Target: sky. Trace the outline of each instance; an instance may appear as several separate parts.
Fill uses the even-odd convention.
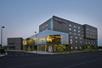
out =
[[[31,36],[34,35],[35,30],[38,34],[39,30],[39,25],[44,22],[50,18],[54,15],[62,18],[67,19],[80,24],[88,24],[98,28],[98,44],[101,45],[102,45],[102,0],[0,0],[0,28],[1,26],[5,26],[5,28],[3,30],[3,44],[6,44],[7,38],[12,37],[21,37],[26,38]]]

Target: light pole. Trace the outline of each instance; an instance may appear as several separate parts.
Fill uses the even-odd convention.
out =
[[[37,53],[37,35],[36,34],[37,32],[35,30],[34,34],[35,32],[35,38],[36,50],[36,55]]]
[[[5,27],[6,26],[1,26],[1,46],[2,48],[3,38],[3,30]]]

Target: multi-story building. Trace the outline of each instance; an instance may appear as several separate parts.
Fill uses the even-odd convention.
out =
[[[23,38],[8,38],[7,41],[8,45],[8,49],[13,50],[22,50],[23,48]]]
[[[76,49],[80,49],[82,45],[88,45],[86,44],[93,45],[97,46],[97,28],[86,24],[82,25],[71,21],[58,17],[54,16],[48,20],[40,25],[39,28],[39,32],[42,32],[46,30],[58,31],[61,32],[68,33],[69,37],[68,36],[69,40],[67,40],[71,46],[71,49],[74,49],[72,48]]]

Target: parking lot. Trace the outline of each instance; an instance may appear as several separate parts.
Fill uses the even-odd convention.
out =
[[[81,53],[65,54],[50,54],[52,55],[48,54],[36,54],[20,52],[8,52],[8,55],[3,57],[0,57],[0,68],[101,68],[102,66],[102,52],[95,52],[85,53]]]

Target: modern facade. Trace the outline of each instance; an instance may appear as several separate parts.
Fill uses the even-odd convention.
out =
[[[66,40],[70,43],[68,44],[71,45],[71,49],[82,49],[80,48],[84,45],[90,45],[97,46],[98,35],[97,34],[97,28],[89,25],[87,24],[82,25],[68,20],[55,16],[54,16],[48,20],[40,25],[39,27],[39,31],[40,33],[46,30],[56,31],[66,33],[68,34],[68,40]]]

